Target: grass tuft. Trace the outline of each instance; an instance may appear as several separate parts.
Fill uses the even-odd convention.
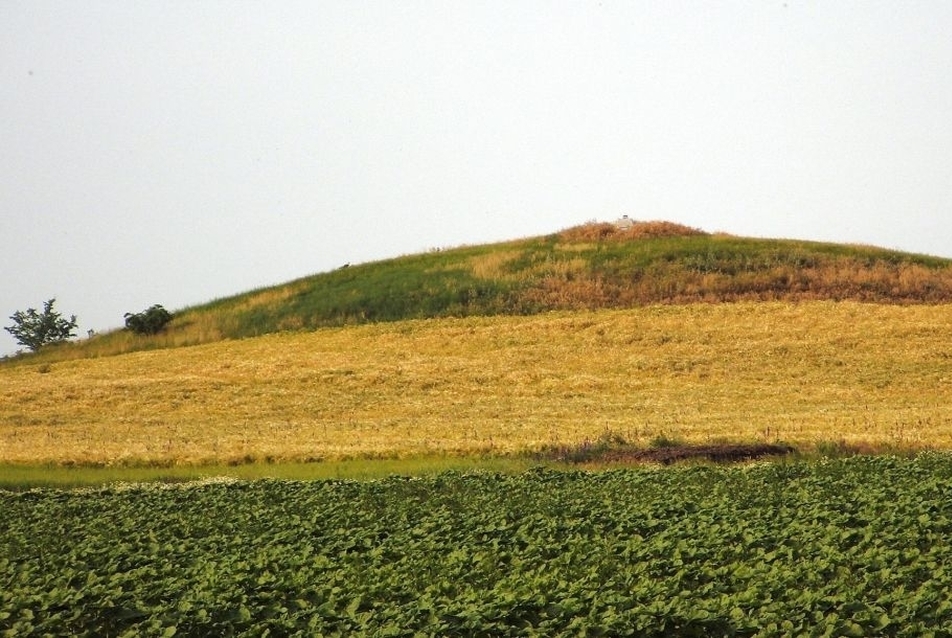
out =
[[[655,449],[660,449],[677,447],[685,445],[685,441],[683,439],[676,437],[671,437],[665,433],[661,433],[650,440],[649,447]]]

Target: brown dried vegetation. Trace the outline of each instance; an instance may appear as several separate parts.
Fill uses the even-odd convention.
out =
[[[519,301],[525,308],[551,308],[571,310],[632,307],[659,303],[670,304],[757,301],[788,301],[847,300],[874,303],[946,303],[952,300],[952,266],[949,261],[888,251],[874,247],[846,246],[808,242],[743,239],[721,233],[712,235],[700,230],[669,222],[637,222],[629,229],[621,229],[610,223],[591,223],[563,230],[558,236],[557,252],[576,254],[575,260],[587,263],[587,268],[560,269],[558,258],[547,262],[548,270],[542,271],[520,291]],[[629,244],[631,248],[620,250],[618,245]],[[684,242],[672,242],[671,238],[684,238]]]
[[[648,221],[644,222],[634,222],[630,228],[624,229],[617,227],[614,223],[602,222],[591,222],[563,230],[559,234],[561,240],[569,242],[611,241],[622,242],[650,238],[693,236],[705,236],[709,234],[702,230],[667,221]]]

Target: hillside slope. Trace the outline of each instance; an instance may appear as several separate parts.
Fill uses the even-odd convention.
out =
[[[529,315],[552,310],[580,310],[703,302],[841,300],[883,303],[944,303],[952,301],[952,260],[861,246],[802,241],[754,239],[707,233],[668,222],[644,222],[624,231],[605,223],[590,223],[547,236],[412,255],[347,267],[179,311],[166,333],[144,339],[122,330],[45,354],[52,358],[99,356],[135,350],[196,344],[284,331],[419,318],[509,315]]]
[[[952,448],[952,316],[947,305],[908,306],[827,302],[675,305],[589,312],[557,312],[529,317],[499,316],[393,322],[274,335],[103,358],[0,368],[0,462],[93,465],[161,465],[413,457],[431,455],[507,455],[619,437],[642,448],[664,438],[702,444],[784,442],[803,450],[836,444],[874,450]]]

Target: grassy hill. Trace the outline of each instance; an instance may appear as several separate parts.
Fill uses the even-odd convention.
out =
[[[714,235],[659,221],[622,232],[607,224],[589,224],[548,236],[426,253],[344,268],[179,311],[166,333],[146,338],[122,331],[12,359],[0,367],[0,464],[171,466],[245,462],[516,455],[620,441],[642,447],[669,440],[687,443],[787,443],[803,449],[843,446],[865,450],[952,448],[951,261],[869,247]]]
[[[550,235],[490,245],[469,246],[356,265],[241,294],[180,311],[165,333],[154,337],[137,337],[123,330],[61,348],[51,348],[40,357],[47,360],[108,355],[137,350],[188,345],[288,331],[423,318],[536,314],[553,310],[584,310],[702,302],[842,300],[884,303],[943,303],[952,301],[952,260],[861,246],[787,240],[754,239],[709,233],[668,222],[643,222],[624,232],[607,223],[590,223]]]

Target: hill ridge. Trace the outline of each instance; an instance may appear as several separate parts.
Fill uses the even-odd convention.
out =
[[[467,316],[530,315],[553,310],[585,310],[634,307],[655,304],[829,300],[897,304],[952,303],[952,260],[873,247],[802,240],[745,238],[722,233],[711,233],[666,221],[633,222],[627,229],[606,222],[590,222],[548,235],[406,255],[342,268],[247,292],[180,310],[163,334],[141,338],[123,330],[46,351],[53,358],[99,356],[144,349],[185,346],[226,339],[251,337],[276,332],[396,320]]]

